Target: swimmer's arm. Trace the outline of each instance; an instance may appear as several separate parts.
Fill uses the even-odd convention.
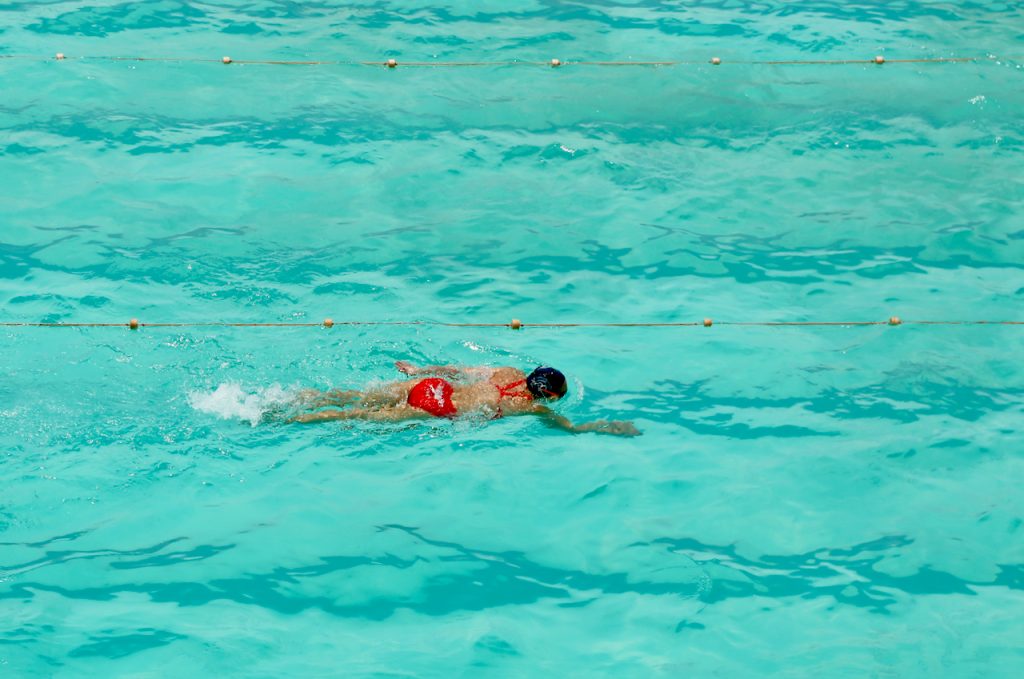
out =
[[[630,421],[610,421],[602,420],[574,425],[569,419],[556,413],[543,405],[537,405],[522,414],[532,414],[540,416],[543,422],[551,427],[574,433],[594,432],[622,436],[637,436],[641,433]]]
[[[315,423],[336,420],[348,420],[355,419],[384,422],[394,422],[420,418],[424,416],[421,412],[410,409],[350,409],[346,410],[325,410],[313,413],[298,415],[286,421],[290,423]]]
[[[395,367],[401,372],[410,376],[421,376],[425,375],[455,378],[462,377],[470,377],[482,379],[486,379],[494,372],[494,368],[484,367],[470,367],[450,365],[442,365],[418,366],[406,361],[395,361]]]
[[[298,415],[287,420],[290,423],[314,423],[342,419],[346,419],[348,415],[347,411],[331,410],[326,410],[318,412]]]

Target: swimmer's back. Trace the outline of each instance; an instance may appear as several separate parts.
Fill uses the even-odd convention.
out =
[[[496,386],[503,386],[526,379],[526,375],[520,370],[510,367],[501,367],[495,369],[491,374],[487,381]]]

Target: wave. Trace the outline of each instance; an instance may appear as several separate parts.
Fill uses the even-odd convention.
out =
[[[255,426],[265,419],[267,415],[294,401],[295,389],[275,384],[265,387],[251,388],[236,382],[227,382],[219,385],[212,391],[195,390],[188,393],[188,401],[193,410],[218,416],[223,419],[232,419],[246,421]]]

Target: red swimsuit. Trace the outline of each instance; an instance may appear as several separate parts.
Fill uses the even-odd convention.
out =
[[[532,400],[534,395],[527,389],[516,391],[514,390],[524,385],[528,382],[524,379],[505,385],[494,385],[499,393],[499,401],[505,398],[517,398],[522,397]],[[493,419],[497,419],[503,417],[503,413],[499,404]]]
[[[527,381],[524,379],[505,385],[495,385],[495,386],[499,393],[500,398],[510,397],[511,398],[524,397],[530,399],[534,398],[533,397],[532,393],[525,389],[519,391],[515,391],[516,388],[526,385]]]
[[[452,400],[453,388],[451,384],[442,378],[433,377],[422,380],[412,387],[407,398],[407,404],[425,411],[436,417],[452,417],[458,412]]]
[[[457,414],[457,410],[452,400],[453,386],[446,380],[436,377],[431,377],[420,381],[410,389],[407,399],[407,403],[436,417],[452,417]],[[494,385],[499,393],[499,401],[505,398],[527,398],[532,400],[533,396],[527,389],[518,389],[527,383],[525,379],[505,385]],[[503,414],[499,404],[495,418],[500,418]]]

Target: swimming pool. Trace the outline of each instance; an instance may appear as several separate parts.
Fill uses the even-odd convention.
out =
[[[481,323],[717,321],[709,328],[461,328],[381,325],[290,328],[3,328],[0,358],[0,667],[4,676],[451,676],[455,675],[1012,676],[1020,666],[1023,350],[1020,326],[745,327],[718,321],[1021,320],[1024,277],[1022,75],[1021,8],[997,3],[484,2],[468,3],[10,3],[0,8],[0,53],[40,59],[0,59],[0,322],[213,322],[428,321]],[[264,410],[299,386],[355,386],[392,378],[397,360],[562,367],[573,382],[562,412],[574,419],[633,419],[644,433],[635,439],[559,434],[528,420],[294,427],[257,424]],[[735,62],[780,59],[872,59],[995,56],[974,63],[768,66]],[[226,54],[235,59],[399,60],[399,68],[342,65],[294,67],[215,63]],[[557,58],[566,66],[404,67],[401,61],[538,61]],[[701,61],[672,67],[583,67],[572,60]],[[213,63],[110,61],[79,56],[198,57]]]

